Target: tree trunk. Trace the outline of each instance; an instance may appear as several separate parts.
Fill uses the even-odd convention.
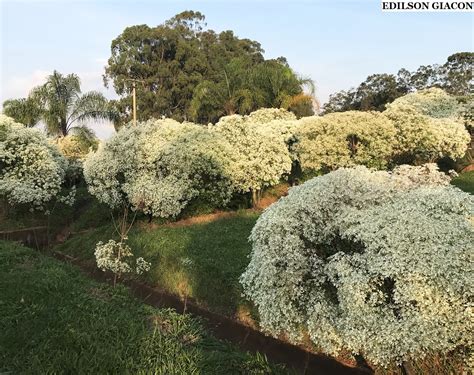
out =
[[[252,207],[255,208],[256,208],[256,207],[258,203],[258,190],[252,189],[251,188],[252,198]]]
[[[61,129],[60,130],[63,137],[67,136],[67,124],[65,120],[61,120],[60,127]]]

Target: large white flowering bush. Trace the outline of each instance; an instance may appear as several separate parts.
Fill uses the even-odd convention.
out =
[[[465,154],[470,138],[469,134],[464,125],[458,118],[446,117],[435,118],[424,114],[418,110],[415,106],[401,102],[395,102],[388,105],[384,113],[393,123],[396,129],[396,140],[394,150],[394,157],[404,162],[417,163],[430,161],[434,161],[443,157],[448,157],[455,159],[462,157]]]
[[[394,106],[402,105],[406,105],[414,107],[420,113],[433,118],[456,118],[460,116],[463,106],[459,104],[455,97],[450,95],[440,88],[431,88],[419,91],[405,95],[396,99],[390,104]]]
[[[84,173],[90,192],[103,202],[112,207],[116,207],[124,203],[130,203],[134,209],[158,217],[176,217],[189,202],[198,197],[216,205],[224,205],[230,198],[233,191],[232,178],[234,174],[234,164],[231,159],[232,151],[229,144],[219,134],[211,133],[204,127],[189,123],[179,123],[173,120],[151,120],[136,127],[129,127],[122,130],[93,154],[89,156],[84,164]]]
[[[396,132],[392,122],[385,116],[377,112],[348,111],[319,116],[306,117],[299,120],[295,131],[297,142],[294,148],[302,168],[304,171],[329,170],[355,165],[364,165],[372,167],[382,168],[386,166],[392,155]]]
[[[292,162],[289,150],[281,132],[275,131],[273,127],[263,125],[272,121],[256,122],[255,119],[263,116],[246,116],[234,115],[222,117],[216,125],[210,126],[211,132],[219,134],[227,140],[231,146],[232,156],[235,165],[233,179],[233,183],[236,189],[241,192],[257,192],[268,186],[276,185],[282,177],[290,172]]]
[[[48,202],[57,197],[61,190],[67,166],[67,162],[55,146],[50,144],[44,134],[39,131],[14,122],[11,118],[0,114],[0,196],[4,197],[10,205],[26,204],[32,209],[43,210]],[[72,198],[68,196],[64,201],[69,204]]]
[[[472,344],[472,305],[473,275],[472,258],[474,201],[472,196],[448,185],[450,181],[432,165],[420,167],[403,167],[392,172],[373,171],[361,166],[351,169],[343,168],[290,189],[289,195],[268,208],[258,220],[251,234],[252,250],[250,264],[241,278],[245,293],[258,308],[262,328],[275,335],[284,334],[296,342],[306,333],[317,346],[327,353],[336,354],[342,350],[361,354],[377,365],[422,357],[429,353],[445,353],[459,346]]]

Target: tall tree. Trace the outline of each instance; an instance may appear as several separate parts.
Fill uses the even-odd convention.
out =
[[[28,98],[20,99],[8,100],[3,104],[5,113],[28,126],[34,126],[41,120],[45,123],[48,134],[54,136],[66,136],[71,129],[81,125],[87,120],[113,119],[114,115],[110,108],[107,100],[100,92],[92,91],[82,94],[80,87],[80,80],[78,76],[74,74],[63,75],[56,71],[47,78],[46,83],[33,89]]]
[[[123,122],[129,120],[131,113],[131,97],[132,85],[135,81],[137,89],[137,98],[138,120],[145,120],[152,117],[158,118],[164,116],[180,120],[192,120],[202,122],[216,121],[222,115],[233,113],[247,113],[261,106],[262,101],[268,106],[280,106],[279,100],[271,100],[270,83],[266,82],[267,88],[260,84],[258,93],[252,85],[257,83],[251,72],[257,74],[258,66],[263,70],[268,64],[272,65],[272,74],[277,74],[281,86],[278,93],[285,91],[294,95],[302,94],[302,88],[296,75],[281,62],[270,62],[263,57],[263,50],[258,42],[236,37],[232,31],[224,31],[220,33],[205,28],[205,17],[200,12],[186,11],[155,27],[139,25],[126,28],[121,35],[112,41],[111,53],[103,80],[107,86],[112,83],[115,90],[121,97],[113,104],[120,110]],[[278,84],[277,79],[272,79],[273,83]]]
[[[445,82],[443,88],[450,94],[459,96],[472,94],[473,90],[474,53],[470,52],[461,52],[449,56],[446,63],[442,67],[445,77]]]

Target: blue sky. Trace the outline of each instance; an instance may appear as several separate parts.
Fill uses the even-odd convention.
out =
[[[1,81],[0,101],[13,97],[26,96],[32,87],[43,82],[45,76],[55,68],[63,73],[75,72],[82,78],[83,90],[97,89],[112,97],[114,93],[105,89],[102,82],[103,67],[110,53],[110,43],[127,26],[138,24],[156,25],[186,9],[198,10],[205,14],[208,27],[218,31],[232,29],[238,36],[260,41],[267,58],[285,56],[296,72],[315,80],[318,97],[324,104],[330,93],[356,85],[373,73],[395,73],[402,67],[412,70],[421,65],[444,62],[447,56],[455,52],[473,51],[473,13],[382,13],[379,0],[251,1],[182,1],[84,0],[80,1],[0,0],[1,24]]]

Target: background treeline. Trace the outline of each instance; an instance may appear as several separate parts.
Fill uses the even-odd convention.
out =
[[[368,76],[366,80],[358,86],[332,94],[323,109],[324,113],[358,110],[366,111],[370,110],[383,111],[387,104],[408,93],[433,87],[441,88],[450,94],[459,97],[459,101],[465,101],[463,97],[472,94],[473,84],[472,75],[474,63],[474,52],[460,52],[449,56],[444,64],[423,65],[413,72],[403,68],[399,70],[397,74],[375,74]]]

